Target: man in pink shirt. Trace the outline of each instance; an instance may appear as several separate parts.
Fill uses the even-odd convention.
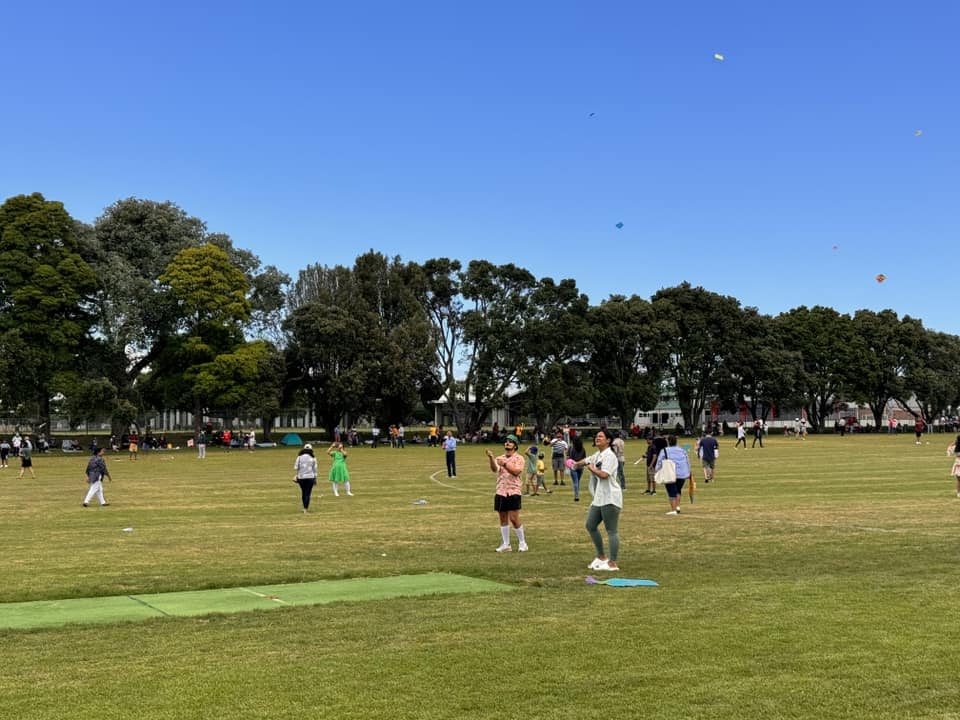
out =
[[[518,551],[523,552],[529,550],[525,540],[524,528],[521,524],[519,514],[521,509],[522,475],[525,465],[524,459],[518,452],[518,438],[513,435],[508,435],[504,444],[504,454],[495,457],[491,450],[486,451],[491,471],[497,474],[497,481],[494,508],[499,514],[502,541],[500,546],[496,548],[496,552],[508,552],[512,550],[509,539],[510,524],[514,527],[519,542]]]

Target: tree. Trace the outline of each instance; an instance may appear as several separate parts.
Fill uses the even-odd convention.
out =
[[[261,340],[240,343],[230,351],[216,355],[211,361],[193,366],[186,371],[185,380],[191,385],[193,397],[201,399],[207,406],[220,409],[229,417],[234,415],[253,416],[261,419],[265,440],[269,440],[273,420],[280,412],[280,402],[285,370],[283,357],[271,343]]]
[[[719,393],[726,407],[740,408],[746,404],[754,419],[759,418],[766,420],[772,409],[793,398],[802,367],[800,352],[786,350],[778,323],[769,316],[760,314],[755,308],[746,308],[741,311],[740,322],[726,349],[725,376],[721,381]]]
[[[353,268],[312,266],[302,271],[291,292],[289,315],[285,327],[290,336],[287,356],[291,388],[304,391],[320,423],[329,431],[349,416],[366,415],[379,424],[406,422],[419,401],[421,387],[431,379],[433,368],[430,327],[414,286],[422,281],[422,274],[417,266],[371,251],[357,257]]]
[[[614,414],[620,418],[622,427],[627,427],[638,410],[650,411],[657,405],[666,356],[666,344],[663,331],[658,322],[650,302],[634,295],[629,298],[616,295],[589,310],[590,333],[583,341],[588,349],[588,366],[596,392],[595,408],[601,415]]]
[[[850,388],[857,399],[867,403],[873,413],[875,426],[882,427],[884,413],[890,399],[898,400],[902,406],[907,407],[907,385],[904,376],[908,368],[915,365],[917,361],[914,349],[920,342],[923,335],[922,323],[907,316],[900,320],[894,311],[888,309],[879,312],[860,310],[855,313],[852,322],[858,349],[857,371],[850,376]]]
[[[39,193],[10,197],[0,208],[0,309],[0,365],[6,370],[0,389],[4,401],[9,405],[28,404],[41,423],[49,423],[51,384],[56,373],[74,364],[80,344],[91,327],[90,303],[97,286],[97,276],[81,255],[74,233],[74,222],[61,203],[47,200]]]
[[[486,261],[472,260],[461,278],[461,293],[467,307],[462,316],[464,352],[462,356],[466,369],[461,392],[467,408],[467,414],[458,429],[470,433],[478,430],[492,408],[502,403],[509,388],[516,385],[521,368],[526,360],[524,334],[531,296],[538,285],[531,273],[512,264],[497,266]]]
[[[284,302],[284,288],[290,279],[271,265],[261,269],[260,260],[250,251],[235,248],[227,235],[207,232],[205,223],[198,218],[190,216],[173,203],[127,198],[110,205],[96,221],[89,238],[81,234],[89,258],[104,281],[96,299],[97,341],[86,352],[87,361],[95,366],[92,376],[102,375],[110,378],[118,388],[118,394],[129,403],[139,406],[141,402],[138,385],[145,370],[153,365],[163,353],[172,354],[182,341],[181,309],[160,278],[174,256],[184,249],[212,245],[226,253],[230,266],[245,275],[247,283],[246,296],[251,308],[242,328],[244,336],[268,337],[276,344],[283,341],[277,330],[281,324]],[[174,368],[169,369],[179,375],[168,384],[184,385],[182,375]],[[115,428],[125,426],[121,418],[116,418]]]
[[[960,406],[960,365],[956,362],[960,355],[960,338],[954,335],[926,330],[922,339],[914,348],[913,357],[906,368],[904,380],[906,392],[912,393],[928,423]]]
[[[797,402],[807,409],[808,417],[812,427],[823,428],[832,409],[844,394],[856,369],[859,355],[851,317],[831,308],[816,306],[812,308],[801,306],[777,317],[776,322],[783,340],[785,350],[800,353],[802,369],[794,388],[794,395]]]
[[[236,411],[245,391],[244,384],[251,376],[250,363],[238,363],[245,372],[237,374],[238,360],[246,359],[243,354],[237,354],[244,342],[242,331],[252,309],[247,294],[249,289],[247,277],[241,269],[232,264],[227,253],[216,245],[207,244],[180,250],[158,279],[164,291],[163,301],[176,309],[177,320],[171,329],[172,333],[153,364],[145,384],[149,390],[148,394],[158,406],[190,410],[198,427],[206,408],[217,407],[223,410]]]
[[[693,288],[686,282],[679,286],[660,290],[652,298],[655,315],[667,324],[664,338],[667,352],[666,373],[672,381],[685,426],[691,429],[698,424],[709,398],[717,396],[719,382],[723,376],[725,353],[739,331],[738,325],[741,318],[740,304],[735,298],[719,295],[699,287]]]
[[[589,299],[578,291],[575,280],[565,279],[556,284],[550,277],[539,280],[530,295],[523,333],[520,339],[524,356],[518,367],[517,382],[522,389],[526,414],[535,418],[539,426],[545,430],[553,426],[558,418],[579,413],[592,404],[592,394],[585,362],[586,341],[589,333],[587,319]]]
[[[366,395],[376,401],[364,409],[373,415],[381,425],[406,422],[419,401],[419,390],[433,374],[434,359],[430,346],[430,325],[412,286],[419,276],[419,270],[414,264],[403,264],[398,256],[390,260],[381,253],[370,251],[356,258],[353,273],[363,310],[368,314],[367,326],[374,355],[370,360],[376,371],[371,376],[373,383]]]

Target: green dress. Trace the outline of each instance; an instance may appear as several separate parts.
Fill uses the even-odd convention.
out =
[[[341,483],[350,482],[349,474],[346,463],[346,457],[341,451],[333,451],[331,455],[333,459],[333,464],[329,473],[329,481],[336,483]]]

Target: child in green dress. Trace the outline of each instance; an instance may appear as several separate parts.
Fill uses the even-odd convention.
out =
[[[326,453],[334,459],[329,474],[329,479],[331,482],[334,496],[339,496],[339,486],[342,484],[348,496],[352,496],[349,474],[346,463],[347,454],[343,449],[343,444],[340,442],[335,442],[330,447]]]

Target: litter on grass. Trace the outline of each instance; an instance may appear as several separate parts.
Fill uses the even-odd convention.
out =
[[[412,505],[428,505],[428,500],[422,498],[412,502]]]

